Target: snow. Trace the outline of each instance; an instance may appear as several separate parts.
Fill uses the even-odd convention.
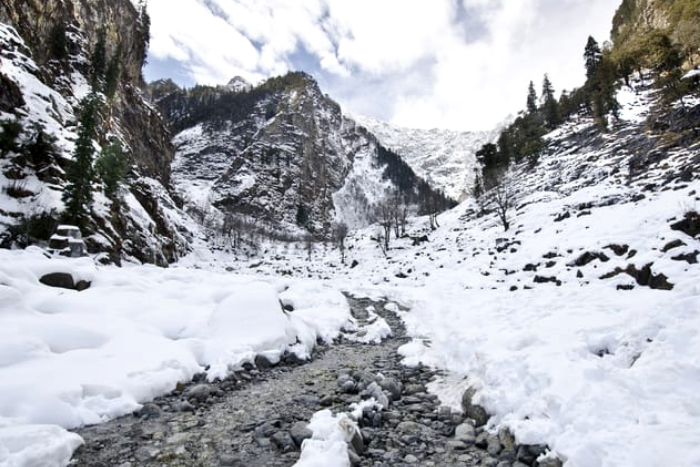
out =
[[[671,149],[660,163],[633,177],[629,169],[632,130],[644,132],[644,121],[653,97],[648,91],[622,89],[619,95],[623,117],[601,141],[586,137],[594,123],[577,118],[546,137],[557,148],[542,156],[535,169],[518,168],[514,174],[517,207],[509,213],[512,229],[505,232],[494,214],[476,217],[479,207],[472,199],[439,217],[439,229],[429,231],[427,219],[412,219],[408,230],[412,236],[429,235],[428,243],[413,248],[410,239],[393,240],[386,259],[373,239],[377,227],[355,230],[347,241],[347,262],[358,261],[356,268],[339,268],[340,258],[331,253],[308,258],[300,247],[272,249],[266,258],[232,262],[220,257],[220,266],[272,276],[288,269],[352,293],[390,300],[414,339],[399,349],[407,365],[425,364],[448,372],[429,387],[446,404],[457,407],[467,386],[477,388],[476,400],[492,414],[488,430],[510,429],[521,443],[547,444],[567,467],[700,466],[700,323],[700,265],[672,258],[700,250],[700,241],[669,227],[700,204],[700,181],[667,182],[697,155],[698,149]],[[607,273],[633,266],[639,270],[650,263],[652,274],[664,274],[673,287],[670,291],[649,289],[625,273],[602,280]],[[573,264],[586,252],[605,254],[606,261],[597,259],[579,267]],[[556,278],[561,283],[535,283],[535,276]],[[611,245],[629,246],[619,257]],[[677,239],[685,245],[667,249]]]
[[[334,415],[330,410],[323,410],[314,414],[308,426],[313,433],[312,438],[305,440],[302,444],[302,452],[299,460],[293,467],[347,467],[351,465],[347,452],[348,444],[358,428],[356,424],[345,414]]]
[[[369,117],[353,115],[351,118],[370,131],[377,137],[381,144],[397,153],[409,164],[416,174],[427,181],[434,188],[444,191],[446,195],[456,200],[462,199],[469,193],[473,185],[478,164],[475,154],[484,144],[496,141],[504,124],[491,131],[463,132],[440,129],[427,130],[399,127]]]
[[[262,280],[258,278],[180,268],[162,269],[149,266],[97,267],[90,258],[73,259],[49,258],[38,247],[22,251],[0,250],[0,444],[0,466],[43,465],[32,462],[33,456],[50,459],[49,465],[64,465],[81,439],[64,429],[105,421],[137,410],[141,403],[173,390],[178,382],[185,382],[209,365],[208,379],[221,378],[261,353],[273,360],[289,350],[307,359],[316,342],[316,337],[331,339],[350,318],[349,309],[342,295],[320,284],[301,281]],[[91,281],[91,288],[81,292],[43,286],[37,279],[49,272],[67,272],[77,280]],[[283,312],[280,306],[280,296],[298,306],[293,313]]]

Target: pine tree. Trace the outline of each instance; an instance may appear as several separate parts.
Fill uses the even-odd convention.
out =
[[[95,164],[98,173],[104,184],[104,192],[107,197],[113,200],[118,200],[118,190],[120,185],[128,173],[128,166],[126,162],[122,147],[118,141],[115,141],[110,144],[102,148],[100,155]]]
[[[91,57],[91,66],[90,71],[93,87],[104,77],[107,59],[106,54],[106,33],[104,28],[101,28],[98,33],[97,41],[93,50]]]
[[[19,121],[6,119],[8,120],[0,120],[0,157],[5,157],[10,151],[15,152],[19,150],[18,138],[22,131],[22,126]]]
[[[52,28],[50,34],[50,44],[51,56],[52,58],[60,61],[66,59],[68,55],[68,41],[66,33],[66,28],[64,22],[57,22]]]
[[[543,110],[546,127],[551,130],[555,128],[561,121],[560,117],[559,104],[555,96],[555,92],[547,74],[544,74],[542,91],[543,105]]]
[[[64,188],[63,199],[66,206],[65,219],[80,226],[85,226],[90,213],[90,207],[93,201],[92,192],[92,184],[94,177],[93,159],[95,151],[92,140],[96,137],[101,101],[96,94],[90,94],[81,101],[81,110],[79,120],[79,130],[72,161],[67,173],[68,182]]]
[[[528,87],[527,104],[527,110],[528,114],[533,114],[537,113],[537,95],[535,89],[534,84],[531,80]]]
[[[602,59],[602,52],[600,47],[596,40],[591,36],[589,36],[587,43],[585,47],[584,56],[586,71],[586,75],[588,79],[592,78],[595,74]]]
[[[121,75],[121,63],[120,59],[121,51],[121,43],[114,52],[107,66],[105,73],[104,94],[110,100],[114,97],[120,81]]]

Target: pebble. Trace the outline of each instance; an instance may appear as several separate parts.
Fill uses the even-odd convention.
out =
[[[462,413],[440,405],[437,397],[427,392],[427,385],[440,373],[425,367],[405,368],[396,349],[410,340],[396,315],[386,313],[381,303],[362,299],[349,299],[352,310],[365,310],[370,306],[390,324],[394,334],[381,345],[368,345],[342,340],[331,346],[320,343],[309,362],[298,362],[284,357],[279,364],[267,366],[260,357],[255,359],[258,369],[249,361],[222,381],[206,383],[206,374],[200,373],[191,384],[179,384],[176,391],[146,404],[137,413],[103,424],[84,427],[76,431],[85,439],[85,444],[77,450],[71,462],[71,467],[83,467],[103,465],[151,467],[185,467],[201,465],[282,467],[292,465],[298,460],[301,444],[312,436],[307,424],[314,413],[327,407],[335,414],[349,411],[349,405],[371,397],[381,406],[364,410],[347,456],[354,467],[427,466],[451,466],[532,467],[544,447],[517,446],[510,433],[491,434],[467,421]],[[546,467],[562,467],[552,460]]]

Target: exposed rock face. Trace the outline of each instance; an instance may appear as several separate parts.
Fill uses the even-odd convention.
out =
[[[105,62],[117,56],[120,68],[116,88],[103,113],[95,143],[105,145],[108,136],[117,138],[122,144],[130,169],[128,181],[132,187],[123,197],[125,202],[112,206],[102,198],[97,198],[86,243],[92,252],[107,251],[114,262],[126,257],[163,264],[174,260],[187,249],[185,228],[172,223],[180,215],[166,215],[165,211],[178,211],[168,191],[173,150],[171,138],[158,111],[145,100],[141,71],[147,50],[149,22],[147,15],[137,10],[130,0],[8,0],[0,5],[0,111],[13,116],[22,126],[19,148],[9,153],[0,164],[0,170],[21,185],[29,179],[35,189],[22,199],[4,204],[11,209],[0,213],[0,236],[6,242],[12,242],[11,228],[13,224],[42,210],[55,217],[63,208],[60,198],[77,133],[77,118],[80,100],[88,93],[103,90],[102,78],[91,78],[92,58],[103,34]],[[39,160],[28,146],[33,141],[54,141],[52,148]]]
[[[101,31],[105,33],[106,56],[110,57],[116,53],[118,48],[122,73],[121,85],[116,97],[112,111],[113,118],[120,123],[120,129],[130,148],[131,157],[144,175],[158,179],[166,185],[169,180],[169,168],[173,153],[169,136],[156,112],[145,102],[139,88],[142,84],[141,69],[146,55],[148,36],[148,25],[129,0],[7,0],[0,5],[0,21],[14,27],[30,49],[32,58],[41,70],[40,77],[44,83],[53,88],[70,100],[76,90],[66,86],[66,75],[73,69],[87,76],[90,64],[86,59],[91,53]],[[52,37],[58,25],[63,25],[67,28],[68,51],[71,57],[70,66],[66,67],[65,60],[59,62],[52,44]]]
[[[456,131],[440,129],[426,130],[400,127],[366,117],[354,117],[358,123],[366,128],[377,137],[381,144],[393,150],[405,160],[418,175],[428,181],[432,188],[439,189],[453,199],[462,200],[471,194],[479,164],[475,155],[482,145],[496,140],[502,129],[501,125],[492,131]]]
[[[435,194],[399,157],[381,147],[373,135],[344,116],[336,103],[322,93],[314,79],[303,73],[291,73],[285,76],[271,79],[256,88],[199,87],[168,93],[173,84],[162,80],[151,87],[151,92],[176,136],[174,140],[177,150],[173,166],[173,181],[185,198],[206,210],[208,202],[223,211],[276,223],[301,226],[315,233],[328,234],[333,220],[339,218],[352,226],[364,226],[373,219],[376,204],[395,190],[418,205]]]

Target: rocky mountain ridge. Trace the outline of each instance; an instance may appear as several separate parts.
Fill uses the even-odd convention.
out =
[[[475,179],[475,175],[480,168],[475,156],[476,151],[484,144],[495,142],[501,130],[500,126],[491,131],[456,131],[441,129],[432,129],[428,130],[400,127],[365,116],[352,116],[353,119],[373,133],[383,145],[399,154],[419,176],[423,178],[434,188],[441,190],[448,196],[456,200],[464,200],[471,192]]]
[[[406,203],[415,205],[423,212],[434,206],[440,210],[450,202],[420,179],[400,157],[382,146],[370,132],[343,115],[340,106],[322,93],[314,79],[307,74],[296,72],[268,80],[255,88],[230,90],[225,87],[198,86],[189,90],[172,90],[171,83],[161,82],[153,84],[151,92],[175,136],[176,153],[173,165],[173,180],[185,199],[200,210],[213,206],[222,212],[285,225],[292,230],[300,227],[316,234],[329,235],[333,222],[342,221],[354,228],[364,226],[376,220],[378,206],[388,198],[398,196]]]

